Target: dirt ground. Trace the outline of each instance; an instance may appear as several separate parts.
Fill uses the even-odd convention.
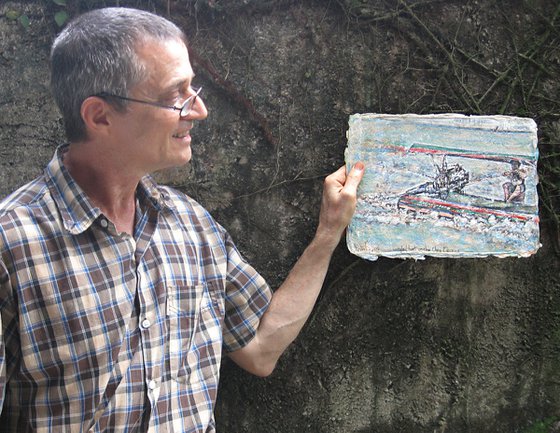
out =
[[[308,325],[280,362],[276,372],[265,380],[252,377],[225,360],[217,411],[218,431],[235,433],[308,432],[335,433],[552,432],[560,418],[560,247],[559,243],[560,71],[560,3],[552,0],[376,0],[257,0],[67,1],[67,7],[48,1],[4,2],[0,6],[0,197],[37,175],[63,137],[60,120],[49,95],[47,61],[50,42],[58,29],[53,15],[63,9],[71,16],[84,9],[118,4],[158,11],[183,27],[189,37],[191,59],[211,115],[193,131],[193,160],[188,167],[158,174],[160,180],[180,188],[200,201],[230,232],[245,256],[276,288],[314,234],[324,176],[343,164],[349,115],[355,113],[432,113],[499,114],[532,117],[539,127],[541,249],[531,258],[434,259],[420,261],[387,259],[370,262],[351,255],[343,242],[336,252],[320,299]],[[27,29],[14,16],[28,15],[31,24]]]

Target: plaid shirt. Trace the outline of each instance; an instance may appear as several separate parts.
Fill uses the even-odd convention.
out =
[[[134,237],[117,233],[114,225],[90,202],[61,163],[65,149],[61,147],[40,178],[16,191],[0,205],[0,411],[0,432],[207,432],[214,432],[213,407],[216,399],[222,350],[231,351],[241,348],[250,341],[271,298],[271,291],[261,276],[243,260],[225,230],[215,222],[205,210],[191,199],[170,188],[156,185],[149,177],[143,179],[137,190],[137,211]]]

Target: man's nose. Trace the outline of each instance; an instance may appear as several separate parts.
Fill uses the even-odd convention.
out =
[[[193,105],[190,111],[187,116],[187,119],[192,120],[202,120],[206,118],[208,114],[208,112],[204,102],[199,94],[195,100]]]

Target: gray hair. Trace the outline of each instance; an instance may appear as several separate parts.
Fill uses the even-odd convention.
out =
[[[148,12],[135,9],[114,7],[94,10],[77,17],[58,35],[53,44],[50,57],[52,93],[63,117],[67,137],[70,142],[78,142],[87,138],[85,126],[80,113],[82,103],[87,97],[103,92],[124,96],[128,96],[132,87],[147,78],[145,67],[138,57],[136,51],[138,44],[152,40],[158,41],[181,40],[186,43],[186,36],[177,26],[166,19]],[[127,104],[123,101],[114,100],[112,102],[118,110],[124,110]]]

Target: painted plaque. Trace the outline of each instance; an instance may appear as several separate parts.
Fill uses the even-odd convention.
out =
[[[444,257],[529,256],[540,248],[537,185],[537,128],[533,119],[505,116],[468,116],[455,114],[417,115],[356,114],[350,116],[347,147],[345,157],[348,167],[360,160],[366,164],[366,172],[358,191],[358,202],[356,212],[347,231],[347,244],[350,252],[367,259],[376,260],[379,256],[422,259],[426,256]]]

